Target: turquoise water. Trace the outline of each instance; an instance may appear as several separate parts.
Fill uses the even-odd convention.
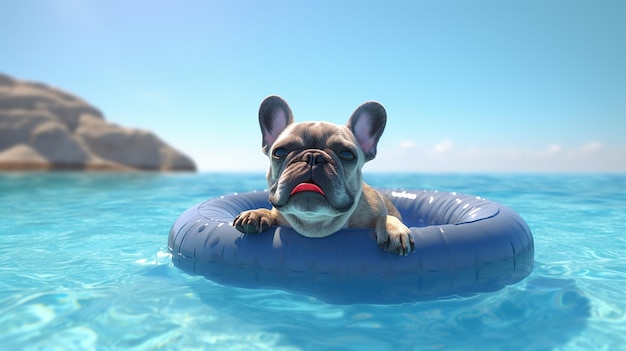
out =
[[[366,175],[367,182],[378,187],[443,190],[482,196],[514,209],[527,221],[535,237],[535,269],[527,279],[496,292],[465,298],[386,306],[376,305],[337,306],[321,303],[312,298],[273,290],[248,290],[222,286],[200,277],[189,276],[172,265],[166,248],[170,226],[184,210],[206,198],[265,187],[263,174],[101,174],[59,173],[9,174],[0,174],[0,348],[4,350],[155,350],[159,349],[252,350],[608,350],[626,349],[626,175]]]

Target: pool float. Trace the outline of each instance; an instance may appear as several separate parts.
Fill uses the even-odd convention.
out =
[[[243,235],[232,226],[233,220],[241,211],[270,206],[267,192],[255,192],[227,195],[205,201],[192,207],[183,213],[173,225],[169,234],[168,245],[173,264],[189,274],[200,275],[223,285],[250,288],[274,288],[307,295],[326,302],[343,304],[364,303],[400,303],[431,299],[469,296],[482,292],[494,291],[520,281],[532,271],[534,258],[534,246],[531,231],[523,219],[511,209],[483,198],[447,192],[380,190],[398,208],[415,241],[415,251],[407,256],[401,256],[383,251],[377,245],[373,229],[347,228],[325,238],[307,238],[286,227],[273,227],[263,233]]]

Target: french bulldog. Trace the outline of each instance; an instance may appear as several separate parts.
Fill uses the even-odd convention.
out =
[[[289,226],[305,237],[322,238],[333,234],[343,228],[374,228],[378,246],[389,252],[405,255],[414,250],[414,243],[407,226],[402,223],[400,213],[387,199],[362,181],[362,166],[376,156],[377,144],[386,124],[386,112],[383,106],[376,102],[366,102],[356,109],[345,126],[324,122],[308,122],[294,123],[292,111],[286,102],[278,96],[268,96],[259,107],[259,121],[262,134],[262,151],[271,159],[267,176],[269,199],[273,209],[254,209],[240,213],[233,222],[236,229],[245,234],[261,233],[271,226]]]

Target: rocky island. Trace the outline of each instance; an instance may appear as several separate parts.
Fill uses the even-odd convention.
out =
[[[154,133],[140,129],[127,128],[110,123],[105,120],[102,112],[78,97],[53,87],[44,84],[22,81],[0,73],[0,171],[75,170],[104,171],[125,171],[140,170],[163,171],[196,171],[196,166],[192,159],[173,148],[157,137]]]

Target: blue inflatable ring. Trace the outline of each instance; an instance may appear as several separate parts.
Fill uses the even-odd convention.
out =
[[[270,206],[267,192],[254,192],[224,196],[206,201],[192,207],[182,214],[171,228],[168,244],[174,265],[191,274],[202,275],[211,280],[225,285],[250,288],[273,288],[309,295],[326,302],[346,304],[357,303],[401,303],[419,300],[472,295],[481,292],[493,291],[520,281],[530,273],[533,267],[534,247],[531,231],[522,218],[511,210],[499,204],[478,197],[433,191],[403,191],[381,190],[400,211],[406,225],[410,227],[415,244],[415,252],[405,256],[384,252],[376,244],[375,234],[372,229],[345,229],[328,237],[316,239],[304,237],[287,227],[273,227],[263,233],[243,235],[232,226],[235,216],[245,210]]]

